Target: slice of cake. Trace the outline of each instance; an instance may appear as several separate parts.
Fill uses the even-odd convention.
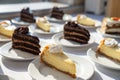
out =
[[[13,34],[12,39],[12,48],[22,50],[28,52],[29,52],[35,55],[39,55],[40,51],[39,39],[35,36],[33,36],[29,34],[29,30],[28,27],[22,26],[17,28],[16,28]]]
[[[64,15],[64,14],[63,10],[57,7],[53,7],[52,11],[51,12],[51,16],[50,17],[62,20]]]
[[[77,23],[85,26],[95,26],[95,20],[92,19],[84,15],[78,15],[77,18]]]
[[[44,31],[49,32],[50,30],[50,24],[46,18],[47,17],[40,17],[36,19],[36,23],[37,27],[43,30]]]
[[[77,42],[81,44],[87,44],[90,38],[90,35],[88,30],[84,28],[72,21],[67,22],[64,26],[64,38],[68,40],[71,40]]]
[[[28,8],[23,8],[20,13],[20,19],[23,21],[31,23],[34,23],[35,21],[32,11],[29,11],[31,10],[27,7]]]
[[[111,34],[120,35],[120,18],[114,17],[110,17],[112,18],[104,18],[102,24],[100,31],[104,33]]]
[[[113,60],[114,61],[120,62],[120,47],[118,46],[118,42],[114,39],[110,38],[106,38],[102,40],[101,41],[97,49],[97,54],[101,54],[106,57]]]
[[[76,66],[74,62],[74,61],[71,60],[68,56],[64,54],[60,46],[58,45],[56,45],[52,44],[54,45],[49,45],[45,46],[42,52],[41,51],[41,56],[40,57],[41,61],[48,65],[49,66],[54,68],[57,69],[57,70],[67,74],[74,78],[76,78]]]
[[[1,22],[0,23],[0,34],[4,35],[5,36],[11,38],[13,34],[14,30],[16,27],[11,25],[9,21],[3,21]]]

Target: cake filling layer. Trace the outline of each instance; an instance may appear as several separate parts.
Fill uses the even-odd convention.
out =
[[[90,39],[86,36],[85,35],[73,32],[73,33],[68,32],[64,32],[65,37],[75,37],[76,38],[85,40],[89,40]]]
[[[81,29],[77,28],[79,29],[75,28],[73,28],[68,26],[67,28],[67,25],[64,29],[65,31],[70,32],[74,32],[79,34],[79,33],[83,34],[87,36],[90,36],[88,32],[85,31],[87,30]]]
[[[26,41],[37,44],[39,43],[39,40],[35,37],[33,36],[32,37],[30,35],[22,35],[22,34],[21,35],[13,34],[13,36],[15,39],[18,39],[23,41]],[[24,36],[24,37],[23,37]],[[33,37],[33,38],[32,38]]]
[[[22,50],[23,51],[29,52],[35,54],[33,55],[38,55],[39,51],[36,50],[28,47],[22,46],[18,45],[20,46],[15,46],[17,45],[14,46],[13,44],[13,48]]]

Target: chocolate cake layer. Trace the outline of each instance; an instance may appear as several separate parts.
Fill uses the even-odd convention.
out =
[[[74,37],[79,39],[88,40],[89,40],[89,38],[82,34],[75,33],[65,32],[64,31],[64,35],[70,37]]]
[[[64,13],[63,10],[59,9],[61,8],[55,7],[54,7],[51,12],[51,17],[58,19],[61,19],[62,21]]]
[[[87,30],[74,22],[71,21],[67,22],[64,26],[64,38],[66,39],[75,41],[80,43],[81,44],[87,44],[90,38],[90,34],[89,34],[88,30]]]
[[[80,33],[87,36],[90,36],[89,32],[86,32],[86,30],[76,28],[67,26],[65,28],[64,26],[64,31],[71,32],[75,32],[79,34]]]
[[[28,27],[22,26],[20,27],[19,27],[16,29],[15,30],[12,37],[12,48],[13,48],[21,50],[32,53],[32,54],[39,55],[40,51],[40,47],[41,47],[39,44],[39,39],[35,36],[33,36],[28,34],[29,32],[29,31]]]
[[[19,45],[23,46],[21,45],[32,48],[36,50],[39,50],[39,46],[40,48],[39,44],[37,45],[36,45],[32,43],[23,41],[15,40],[14,39],[14,44],[12,45]]]
[[[65,37],[65,39],[70,40],[77,42],[81,44],[87,44],[89,42],[81,39],[79,39],[75,37],[71,38],[72,37]]]
[[[20,15],[20,19],[23,21],[32,23],[36,21],[35,20],[33,14],[34,13],[31,13],[29,8],[24,8],[23,10],[22,8]]]
[[[40,55],[37,53],[41,53],[39,51],[32,49],[28,47],[22,46],[13,46],[12,48],[21,50],[27,52],[31,53],[35,55]]]
[[[24,41],[26,41],[36,44],[40,43],[39,42],[38,38],[34,36],[31,37],[30,35],[26,35],[22,34],[21,35],[13,34],[13,41],[14,39],[14,38],[18,40],[18,39]],[[23,36],[24,36],[24,37],[23,38]]]

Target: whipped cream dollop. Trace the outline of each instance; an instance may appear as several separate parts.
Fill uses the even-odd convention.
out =
[[[52,44],[51,46],[50,44],[49,51],[52,53],[59,53],[63,52],[61,45],[56,44]]]
[[[47,23],[48,22],[46,17],[45,16],[43,17],[38,17],[37,20],[42,21],[40,22]]]
[[[63,16],[63,20],[68,21],[72,19],[72,16],[68,14],[64,14]]]
[[[118,46],[118,42],[114,39],[108,38],[110,39],[106,39],[104,43],[105,43],[105,45],[110,47],[114,47]]]
[[[88,17],[86,15],[82,15],[81,14],[80,19],[86,19]]]

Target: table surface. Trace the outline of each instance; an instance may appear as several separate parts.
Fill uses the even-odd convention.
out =
[[[89,60],[93,65],[95,70],[94,74],[91,78],[90,80],[120,80],[120,71],[109,69],[104,67],[97,64],[96,64],[89,59],[86,54],[86,51],[91,47],[97,46],[101,39],[103,39],[103,35],[102,37],[101,35],[97,33],[95,29],[91,29],[89,30],[94,37],[95,37],[95,41],[96,43],[90,46],[86,47],[79,49],[81,48],[73,48],[63,47],[64,52],[71,53],[69,54],[74,54],[80,56],[81,56]],[[1,56],[0,57],[0,74],[3,74],[8,75],[15,79],[16,80],[33,80],[31,76],[29,75],[27,71],[28,67],[28,65],[29,65],[31,61],[20,61],[10,60]],[[52,35],[43,35],[37,34],[37,35],[41,40],[45,40],[47,42],[53,42],[51,38]],[[95,17],[91,15],[87,15],[93,18],[97,19],[101,21],[103,17],[101,16],[102,17],[98,16],[95,16]],[[0,46],[4,45],[7,42],[0,42]]]

